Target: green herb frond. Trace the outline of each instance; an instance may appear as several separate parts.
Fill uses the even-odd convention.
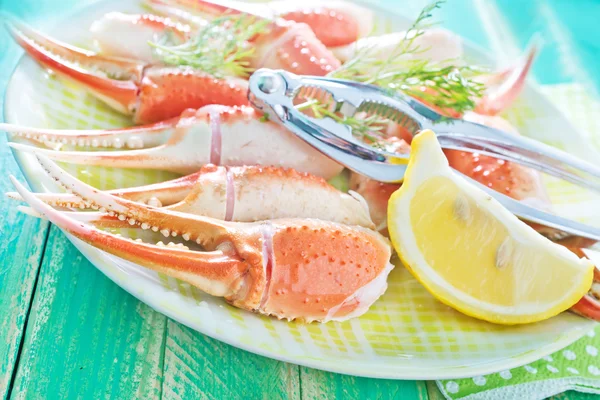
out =
[[[230,76],[246,77],[252,71],[248,60],[254,51],[253,47],[248,45],[248,41],[256,35],[264,33],[268,28],[269,21],[245,14],[228,15],[211,20],[192,37],[184,43],[177,43],[173,35],[165,35],[157,42],[150,42],[157,57],[161,59],[165,64],[181,66],[190,66],[217,77]]]
[[[436,24],[430,21],[433,11],[441,7],[445,0],[435,1],[425,6],[411,25],[405,32],[404,37],[390,53],[387,59],[382,59],[376,54],[377,50],[376,43],[361,49],[349,60],[336,70],[331,72],[329,76],[341,79],[357,79],[369,77],[372,84],[377,84],[377,79],[380,74],[397,67],[396,63],[400,57],[408,55],[414,55],[426,51],[415,44],[415,39],[422,35],[425,29],[432,27]]]
[[[333,78],[346,79],[379,86],[392,91],[400,91],[422,101],[428,105],[441,111],[461,114],[475,107],[477,99],[482,98],[485,87],[474,78],[486,71],[476,67],[458,65],[458,60],[446,60],[442,62],[435,62],[419,57],[426,49],[418,45],[416,39],[424,34],[424,30],[435,25],[431,20],[433,11],[441,6],[445,1],[435,1],[425,7],[406,32],[402,40],[392,49],[387,57],[382,58],[375,44],[358,50],[354,57],[328,75]],[[370,116],[363,118],[347,118],[333,112],[325,105],[315,102],[310,109],[315,116],[322,115],[351,126],[355,136],[376,143],[385,137],[381,129],[390,121],[374,116]]]
[[[446,60],[442,62],[435,62],[425,59],[419,58],[419,54],[427,50],[417,44],[416,39],[424,34],[424,30],[434,25],[430,21],[433,11],[442,5],[444,1],[435,1],[424,8],[398,44],[390,53],[388,57],[383,59],[376,53],[377,49],[373,46],[369,46],[362,49],[350,60],[337,70],[332,72],[330,76],[337,78],[357,81],[376,85],[385,88],[402,91],[423,101],[429,105],[441,109],[462,113],[474,108],[476,100],[483,95],[484,86],[473,78],[483,73],[483,69],[472,67],[458,66],[456,60]]]
[[[350,117],[339,114],[339,110],[333,109],[333,103],[320,101],[316,99],[306,99],[306,101],[296,106],[297,110],[302,111],[316,118],[330,118],[339,123],[345,124],[351,128],[353,135],[373,145],[378,145],[385,137],[383,130],[386,126],[388,121],[381,117],[374,115],[359,117]]]

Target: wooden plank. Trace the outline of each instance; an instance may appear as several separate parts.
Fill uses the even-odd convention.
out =
[[[13,374],[25,326],[46,237],[48,226],[46,222],[30,218],[17,211],[16,202],[5,198],[4,192],[14,190],[7,176],[14,175],[22,181],[24,180],[15,161],[6,143],[6,134],[0,133],[0,267],[0,399],[5,399],[8,395],[10,382]],[[4,29],[0,29],[0,101],[0,110],[3,109],[4,89],[19,55],[18,47],[11,44],[8,34]],[[9,9],[6,5],[0,0],[0,9]]]
[[[0,399],[7,397],[10,380],[12,376],[22,338],[22,333],[24,329],[46,237],[48,226],[47,222],[28,217],[17,211],[16,207],[18,203],[5,197],[2,193],[14,189],[7,178],[2,178],[0,182],[0,315]],[[3,133],[0,137],[0,169],[3,175],[12,174],[23,180],[16,164],[6,145],[6,139]]]
[[[404,400],[421,399],[427,399],[426,389],[421,382],[375,379],[363,378],[331,373],[304,367],[300,367],[300,376],[302,400],[350,399],[400,399]]]
[[[121,289],[90,264],[56,227],[52,227],[42,265],[12,394],[16,399],[41,398],[71,398],[94,399],[106,398],[125,399],[141,398],[148,399],[160,398],[162,386],[163,348],[166,319]]]
[[[167,324],[167,333],[164,366],[163,397],[167,399],[299,399],[299,374],[297,366],[265,358],[233,347],[203,335],[175,322],[169,320]]]

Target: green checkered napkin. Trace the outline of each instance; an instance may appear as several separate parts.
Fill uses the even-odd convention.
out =
[[[534,400],[541,399],[570,390],[600,394],[600,325],[573,344],[551,355],[524,366],[488,375],[477,376],[472,378],[447,380],[436,382],[447,399],[489,400],[522,399]],[[587,134],[596,147],[600,147],[600,123],[596,118],[600,111],[600,104],[588,96],[582,87],[575,85],[563,85],[543,87],[545,93],[581,131]]]

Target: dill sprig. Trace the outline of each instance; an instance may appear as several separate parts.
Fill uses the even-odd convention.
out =
[[[368,46],[358,51],[356,55],[337,70],[331,72],[329,76],[342,79],[347,79],[379,86],[384,88],[401,91],[420,100],[437,109],[461,114],[474,108],[476,100],[482,96],[484,91],[484,85],[472,79],[485,71],[481,68],[455,65],[455,60],[446,60],[442,62],[435,62],[424,59],[419,59],[419,54],[426,50],[417,44],[416,39],[424,34],[424,30],[434,25],[430,21],[433,11],[441,6],[445,1],[435,1],[424,8],[410,27],[405,33],[404,37],[390,53],[387,58],[382,59],[376,55],[377,48],[373,46]]]
[[[181,66],[191,66],[219,78],[225,76],[232,76],[247,77],[252,71],[248,60],[254,51],[253,47],[248,45],[248,41],[258,34],[264,33],[268,28],[269,21],[245,14],[222,16],[209,22],[192,37],[184,43],[177,43],[172,35],[164,35],[159,42],[150,42],[156,55],[166,64]]]
[[[365,116],[361,117],[351,117],[340,114],[338,110],[332,109],[333,103],[320,101],[316,99],[306,99],[306,101],[296,106],[297,110],[302,111],[316,118],[323,118],[328,117],[339,123],[345,124],[350,127],[353,135],[358,137],[363,140],[374,145],[378,145],[385,137],[383,130],[386,126],[387,120],[376,115]]]
[[[441,6],[445,1],[435,1],[424,8],[406,32],[404,37],[386,58],[382,59],[377,52],[376,44],[358,50],[354,57],[346,62],[338,69],[332,72],[327,76],[376,85],[394,91],[401,91],[443,112],[461,114],[474,108],[476,100],[483,95],[484,86],[472,78],[483,73],[483,69],[471,66],[457,66],[454,59],[441,62],[433,62],[418,56],[426,50],[417,45],[416,39],[424,34],[424,30],[434,25],[430,21],[433,11]],[[351,127],[354,135],[376,146],[384,146],[385,134],[381,131],[390,121],[376,115],[366,116],[344,117],[332,110],[331,105],[308,99],[303,105],[315,117],[328,117]]]

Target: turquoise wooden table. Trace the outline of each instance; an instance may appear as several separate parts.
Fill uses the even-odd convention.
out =
[[[442,398],[433,382],[376,380],[339,375],[275,361],[242,351],[199,334],[155,312],[111,282],[82,257],[59,230],[45,222],[18,213],[12,202],[0,196],[0,398],[46,399],[63,398],[97,399],[212,398],[326,399],[330,398],[435,399]],[[600,32],[593,15],[600,15],[600,3],[593,0],[524,2],[518,1],[450,0],[437,14],[444,25],[502,56],[509,58],[523,49],[533,32],[541,32],[545,42],[545,47],[534,69],[534,77],[539,83],[550,84],[576,81],[587,85],[592,93],[597,93],[600,86],[600,52],[594,39]],[[30,21],[40,18],[55,18],[73,6],[93,1],[61,0],[0,0],[0,8]],[[0,34],[0,93],[2,93],[21,53],[3,30]],[[12,174],[22,177],[2,135],[0,139],[0,192],[12,190],[7,177]],[[403,2],[401,10],[395,0],[380,3],[408,15],[415,15],[427,1]],[[592,399],[591,395],[570,392],[556,397],[563,399]]]

